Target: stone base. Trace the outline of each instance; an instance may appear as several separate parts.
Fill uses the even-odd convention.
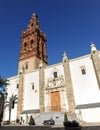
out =
[[[78,127],[65,127],[65,130],[81,130],[82,127],[80,126]]]

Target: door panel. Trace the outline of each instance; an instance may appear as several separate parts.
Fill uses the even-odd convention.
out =
[[[61,111],[61,107],[60,98],[60,93],[58,92],[52,92],[51,95],[51,110],[54,111]]]

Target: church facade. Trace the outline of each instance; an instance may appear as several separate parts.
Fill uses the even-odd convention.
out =
[[[34,119],[37,119],[40,115],[51,112],[56,113],[62,113],[67,112],[69,116],[71,116],[85,122],[100,122],[99,118],[100,110],[100,51],[96,47],[93,42],[90,46],[91,53],[77,58],[72,59],[68,59],[67,54],[64,52],[62,59],[62,62],[52,65],[48,65],[47,59],[46,48],[46,36],[41,30],[37,15],[33,14],[31,19],[26,30],[22,32],[20,53],[19,57],[18,66],[18,75],[8,78],[10,83],[7,87],[7,91],[8,95],[7,96],[8,106],[5,101],[4,117],[2,121],[16,121],[16,119],[23,118],[24,123],[28,123],[30,115],[33,115]]]

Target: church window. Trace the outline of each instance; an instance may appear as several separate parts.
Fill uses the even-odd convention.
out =
[[[85,66],[81,66],[80,69],[81,67],[81,71],[82,75],[86,74],[86,70]]]
[[[19,88],[19,84],[17,84],[16,88]]]
[[[34,83],[32,83],[32,88],[34,91]]]
[[[33,27],[33,23],[32,22],[31,27]]]
[[[86,73],[85,69],[80,70],[82,71],[82,74],[86,74]]]
[[[59,76],[57,76],[57,72],[54,72],[53,74],[55,79],[56,78]]]
[[[28,64],[26,64],[25,67],[25,69],[28,69]]]
[[[33,48],[34,41],[32,40],[31,39],[30,47]]]
[[[28,49],[27,48],[27,43],[25,41],[24,46],[24,50]]]

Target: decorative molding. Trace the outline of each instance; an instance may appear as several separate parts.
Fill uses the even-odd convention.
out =
[[[51,77],[47,79],[47,84],[45,89],[47,89],[59,87],[63,87],[65,84],[64,77],[61,75],[60,74],[58,78],[53,78]]]

